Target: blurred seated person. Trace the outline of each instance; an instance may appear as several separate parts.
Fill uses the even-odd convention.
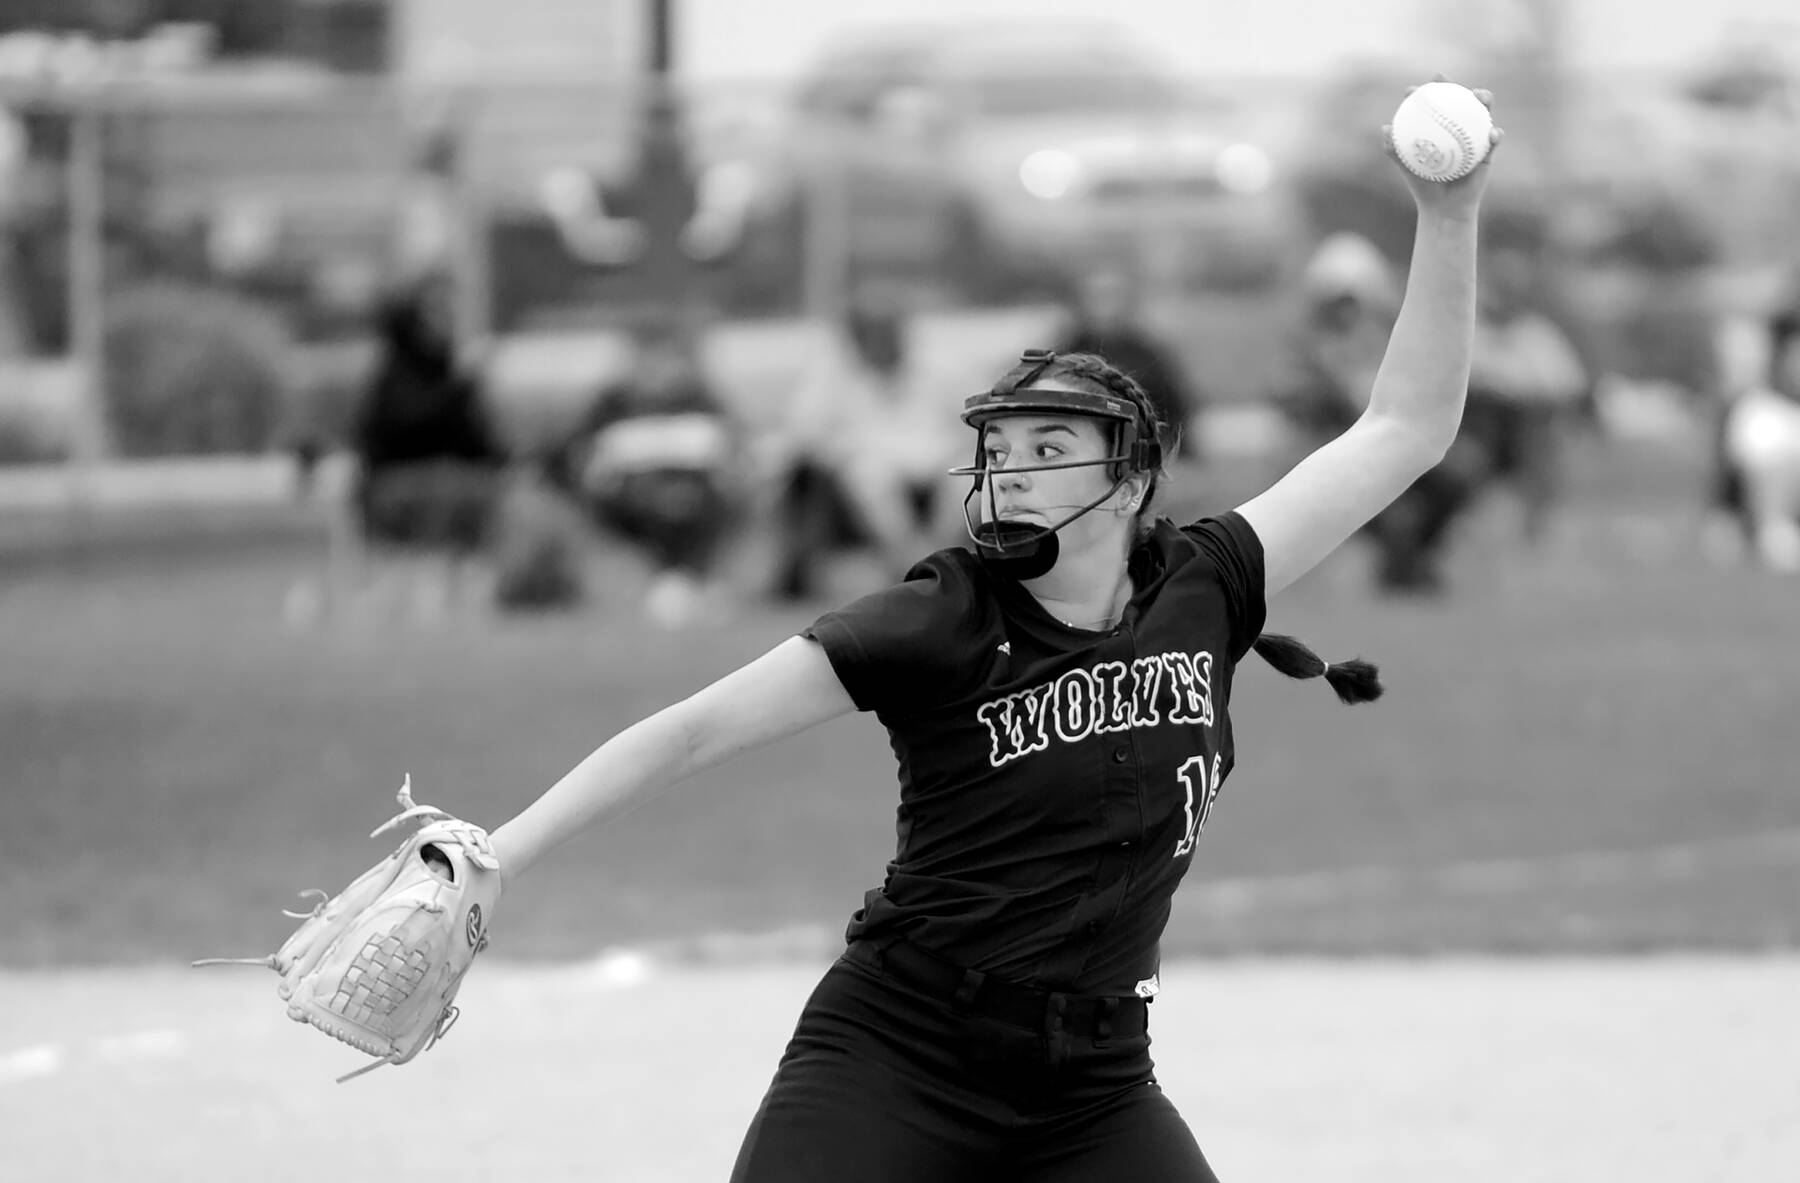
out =
[[[898,295],[870,285],[853,293],[831,339],[804,376],[790,403],[777,447],[784,454],[777,462],[775,596],[796,601],[816,595],[821,564],[846,551],[872,550],[891,578],[898,579],[918,557],[953,541],[946,531],[945,472],[958,462],[961,434],[951,430],[908,353],[906,318]]]
[[[1364,410],[1398,312],[1402,288],[1397,270],[1372,242],[1356,234],[1340,232],[1323,239],[1306,265],[1298,282],[1301,304],[1285,373],[1270,397],[1296,435],[1300,452],[1309,452],[1347,429]],[[1442,587],[1441,567],[1451,528],[1471,499],[1485,466],[1477,446],[1460,437],[1444,460],[1421,477],[1358,532],[1376,549],[1376,586],[1389,593],[1430,593]]]
[[[1536,289],[1541,270],[1536,253],[1542,249],[1541,227],[1524,226],[1508,234],[1508,222],[1498,220],[1492,231],[1486,225],[1478,281],[1478,307],[1469,391],[1462,431],[1486,452],[1488,479],[1513,486],[1522,505],[1524,538],[1535,543],[1543,537],[1560,486],[1564,437],[1576,427],[1591,386],[1587,369],[1568,334],[1546,310]]]
[[[1198,450],[1193,434],[1197,428],[1198,396],[1187,380],[1173,352],[1152,333],[1143,320],[1141,284],[1129,268],[1116,260],[1103,260],[1076,277],[1068,322],[1051,348],[1060,353],[1085,353],[1098,355],[1136,380],[1145,390],[1161,418],[1175,432],[1174,447],[1165,445],[1165,455],[1172,459],[1179,455],[1194,456]]]
[[[1363,411],[1399,307],[1401,288],[1393,268],[1368,239],[1342,232],[1326,239],[1315,249],[1299,280],[1300,306],[1284,376],[1272,393],[1273,403],[1299,437],[1304,453],[1347,429]]]
[[[1800,306],[1778,313],[1770,322],[1768,332],[1768,367],[1766,380],[1742,392],[1725,412],[1722,445],[1723,466],[1735,485],[1737,505],[1755,556],[1768,569],[1786,572],[1800,571]]]
[[[655,571],[645,606],[654,624],[672,628],[695,620],[708,606],[723,542],[736,520],[733,507],[741,447],[740,431],[704,373],[691,332],[677,315],[649,316],[634,332],[631,361],[625,372],[598,391],[553,459],[551,479],[578,502],[595,525],[641,549]]]
[[[449,282],[438,275],[411,283],[383,303],[378,314],[378,360],[354,418],[350,444],[357,462],[350,505],[363,543],[369,548],[450,558],[449,581],[430,580],[415,588],[422,609],[441,606],[442,597],[459,594],[464,561],[484,547],[507,459],[485,410],[479,382],[457,362],[453,341]]]

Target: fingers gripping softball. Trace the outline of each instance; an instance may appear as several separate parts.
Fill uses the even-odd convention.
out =
[[[1408,171],[1427,181],[1450,182],[1468,175],[1486,159],[1495,141],[1495,127],[1489,107],[1492,96],[1440,79],[1412,89],[1400,103],[1386,132],[1395,156]]]
[[[397,850],[362,874],[334,898],[314,888],[301,895],[317,901],[309,912],[283,912],[302,922],[275,953],[262,958],[200,960],[194,965],[245,964],[268,966],[282,977],[276,989],[290,1016],[380,1059],[340,1078],[340,1082],[385,1064],[404,1064],[442,1038],[459,1015],[453,1000],[475,956],[488,944],[488,929],[503,886],[499,865],[484,830],[436,808],[413,803],[409,776],[397,795],[402,812],[372,832],[375,838],[415,822],[425,822]]]
[[[1383,151],[1401,167],[1406,184],[1422,210],[1472,214],[1480,202],[1492,156],[1506,136],[1504,130],[1493,122],[1492,94],[1484,89],[1470,89],[1440,77],[1433,81],[1410,89],[1401,101],[1390,122],[1382,127]]]

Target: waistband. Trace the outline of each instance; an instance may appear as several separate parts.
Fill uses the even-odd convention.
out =
[[[1024,985],[953,964],[914,943],[862,939],[851,942],[844,955],[850,960],[874,969],[915,992],[948,1003],[967,1014],[990,1018],[1027,1029],[1067,1033],[1104,1040],[1113,1036],[1135,1036],[1147,1031],[1148,1001],[1140,997],[1075,994]]]

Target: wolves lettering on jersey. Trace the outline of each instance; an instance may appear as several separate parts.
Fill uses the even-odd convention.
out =
[[[1188,653],[1172,651],[1134,659],[1129,667],[1117,661],[1100,662],[1091,668],[1072,668],[1055,679],[981,704],[975,712],[990,736],[989,762],[994,768],[1049,747],[1052,736],[1064,743],[1074,743],[1090,735],[1157,726],[1161,723],[1211,725],[1214,720],[1212,679],[1213,655],[1206,651]]]

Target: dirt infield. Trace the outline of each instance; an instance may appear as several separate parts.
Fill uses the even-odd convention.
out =
[[[616,1180],[631,1183],[722,1180],[800,1005],[821,967],[817,962],[735,968],[658,966],[618,955],[591,963],[549,967],[493,962],[469,979],[459,1029],[421,1061],[337,1086],[332,1077],[363,1062],[357,1054],[282,1018],[269,973],[159,969],[0,974],[0,1125],[8,1178],[35,1183],[375,1180],[492,1181]],[[1153,1019],[1162,1078],[1226,1180],[1545,1181],[1616,1179],[1756,1183],[1788,1178],[1800,1158],[1799,957],[1777,959],[1233,961],[1171,964]]]

